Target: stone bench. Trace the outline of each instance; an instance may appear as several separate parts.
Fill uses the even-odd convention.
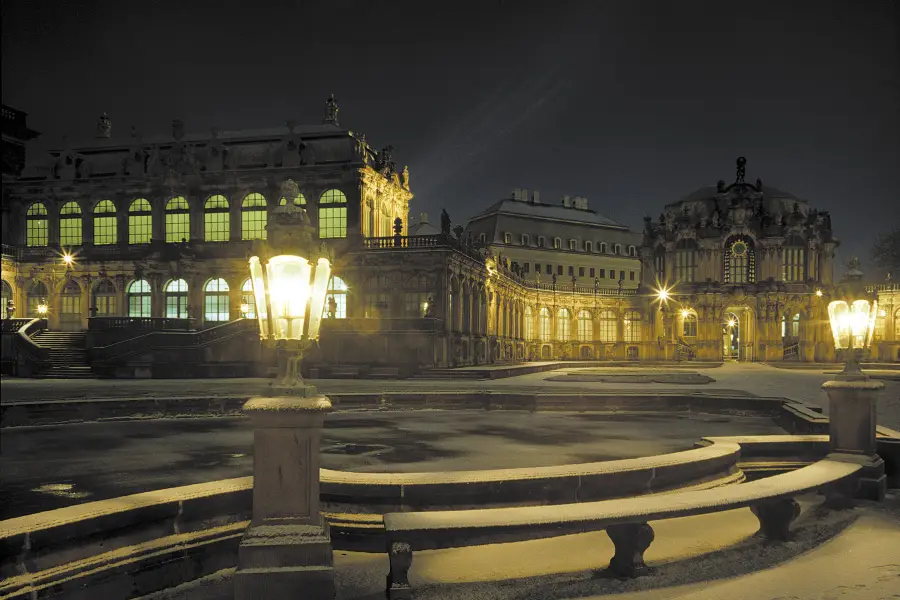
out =
[[[359,367],[355,366],[335,366],[330,369],[330,377],[357,377],[359,374]]]
[[[607,570],[616,577],[634,577],[649,573],[642,556],[654,538],[654,531],[647,522],[750,507],[759,520],[761,533],[770,540],[787,540],[790,524],[801,512],[794,496],[826,488],[830,505],[847,505],[855,492],[856,475],[863,467],[855,455],[832,454],[825,459],[795,471],[747,483],[704,490],[666,493],[584,503],[451,511],[391,513],[383,515],[391,570],[387,577],[387,594],[391,600],[411,598],[408,577],[414,551],[511,542],[601,530],[605,530],[616,548]]]

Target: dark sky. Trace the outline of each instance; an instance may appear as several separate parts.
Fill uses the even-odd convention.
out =
[[[274,126],[291,119],[316,124],[322,117],[324,99],[333,91],[340,104],[342,125],[364,133],[377,148],[392,143],[399,165],[408,164],[415,198],[411,212],[437,213],[444,205],[458,222],[520,187],[540,191],[545,202],[566,194],[587,196],[593,209],[640,229],[643,213],[658,215],[664,204],[720,179],[733,180],[736,156],[748,157],[747,176],[806,198],[832,214],[844,257],[858,253],[867,265],[871,235],[900,222],[900,11],[897,0],[744,1],[601,1],[363,2],[329,1],[179,2],[3,0],[2,7],[3,102],[29,113],[29,123],[50,138],[92,136],[97,116],[106,110],[119,132],[134,126],[146,133],[167,133],[173,118],[184,118],[188,131]]]

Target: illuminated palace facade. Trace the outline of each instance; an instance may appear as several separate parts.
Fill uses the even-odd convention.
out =
[[[410,236],[407,226],[411,193],[408,169],[397,170],[390,146],[376,152],[362,135],[339,126],[336,101],[328,99],[322,124],[299,127],[294,123],[268,130],[191,134],[176,120],[169,136],[145,138],[134,132],[117,138],[107,117],[98,120],[95,138],[80,144],[66,144],[45,158],[31,155],[21,174],[3,178],[3,302],[18,318],[38,316],[38,308],[46,305],[49,330],[80,331],[107,323],[144,334],[151,321],[203,332],[255,315],[247,261],[264,239],[271,212],[288,202],[304,207],[335,260],[319,347],[307,361],[321,375],[364,374],[378,368],[401,375],[432,368],[544,359],[661,360],[677,358],[759,360],[834,360],[825,310],[834,282],[834,248],[830,217],[786,193],[744,181],[742,162],[734,184],[703,189],[667,207],[657,223],[647,219],[642,235],[589,210],[581,197],[546,206],[520,190],[462,226],[443,216],[439,228],[417,225]],[[894,288],[885,286],[880,334],[885,360],[897,360],[900,301]],[[666,302],[656,292],[668,288]]]

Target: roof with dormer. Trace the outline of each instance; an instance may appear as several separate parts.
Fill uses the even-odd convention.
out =
[[[470,218],[470,222],[496,216],[506,215],[520,217],[543,220],[560,221],[627,230],[626,226],[590,209],[581,209],[557,205],[511,199],[504,199],[490,206],[486,209]]]

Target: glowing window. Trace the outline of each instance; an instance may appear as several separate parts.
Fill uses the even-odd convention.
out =
[[[26,246],[31,247],[44,246],[48,246],[48,211],[43,203],[37,202],[30,205],[26,213]]]
[[[533,313],[530,306],[526,306],[524,312],[524,329],[525,339],[529,340],[533,339],[534,333]]]
[[[639,312],[635,311],[628,311],[625,313],[624,320],[623,336],[625,342],[641,342],[641,317]]]
[[[175,243],[190,240],[190,216],[189,205],[183,197],[177,196],[170,199],[167,203],[165,209],[165,217],[166,243]]]
[[[613,343],[617,342],[617,319],[615,313],[610,310],[604,310],[599,313],[598,322],[599,329],[598,334],[598,341],[605,343]]]
[[[569,341],[571,338],[571,333],[570,314],[567,308],[560,308],[557,313],[557,339],[560,341]]]
[[[217,278],[209,281],[204,288],[204,321],[230,321],[229,286],[225,280],[221,278]]]
[[[96,316],[101,317],[116,316],[116,290],[114,284],[108,279],[103,279],[94,288],[92,303],[92,309],[96,309]]]
[[[30,317],[40,317],[38,306],[47,302],[48,291],[46,285],[40,281],[33,281],[27,292],[26,297],[27,304],[26,309],[26,315]]]
[[[319,199],[318,217],[319,237],[323,239],[336,238],[345,238],[347,235],[347,199],[344,193],[338,190],[332,189],[324,192]]]
[[[783,281],[794,282],[802,282],[805,278],[805,244],[802,238],[795,236],[791,236],[786,242],[782,252],[782,263]]]
[[[306,206],[307,202],[305,197],[301,192],[298,196],[293,199],[293,204],[296,206]],[[285,206],[287,202],[287,198],[282,196],[279,202],[279,206]]]
[[[117,243],[117,223],[116,210],[115,206],[111,200],[100,200],[93,209],[94,245],[111,245]]]
[[[127,294],[128,308],[128,317],[151,317],[151,287],[147,280],[141,279],[133,282],[129,286]]]
[[[128,220],[128,230],[129,244],[150,244],[152,237],[152,210],[149,201],[143,198],[138,198],[133,201],[129,207]]]
[[[63,205],[60,211],[60,244],[63,248],[83,245],[82,232],[83,228],[82,211],[78,203],[71,201]]]
[[[348,286],[340,277],[332,276],[327,293],[325,307],[326,315],[329,315],[332,298],[334,300],[335,318],[347,318],[347,298]]]
[[[165,288],[165,316],[168,318],[188,318],[188,313],[187,309],[188,303],[188,287],[186,281],[182,279],[170,281]]]
[[[243,240],[266,239],[267,209],[266,199],[260,193],[250,193],[243,199],[241,207],[242,237]]]
[[[593,340],[593,323],[591,313],[585,310],[581,310],[577,316],[577,332],[578,340],[584,342]]]
[[[697,338],[698,322],[697,317],[694,313],[690,313],[684,317],[683,326],[683,338]]]
[[[253,290],[252,280],[248,277],[243,283],[241,287],[241,304],[247,306],[246,317],[249,318],[257,318],[255,296]]]
[[[204,206],[204,240],[207,242],[223,242],[230,240],[230,222],[229,205],[227,199],[221,195],[214,195],[207,199]]]
[[[551,337],[552,326],[551,319],[552,319],[550,311],[546,307],[540,309],[539,316],[539,335],[541,341],[550,341]]]

